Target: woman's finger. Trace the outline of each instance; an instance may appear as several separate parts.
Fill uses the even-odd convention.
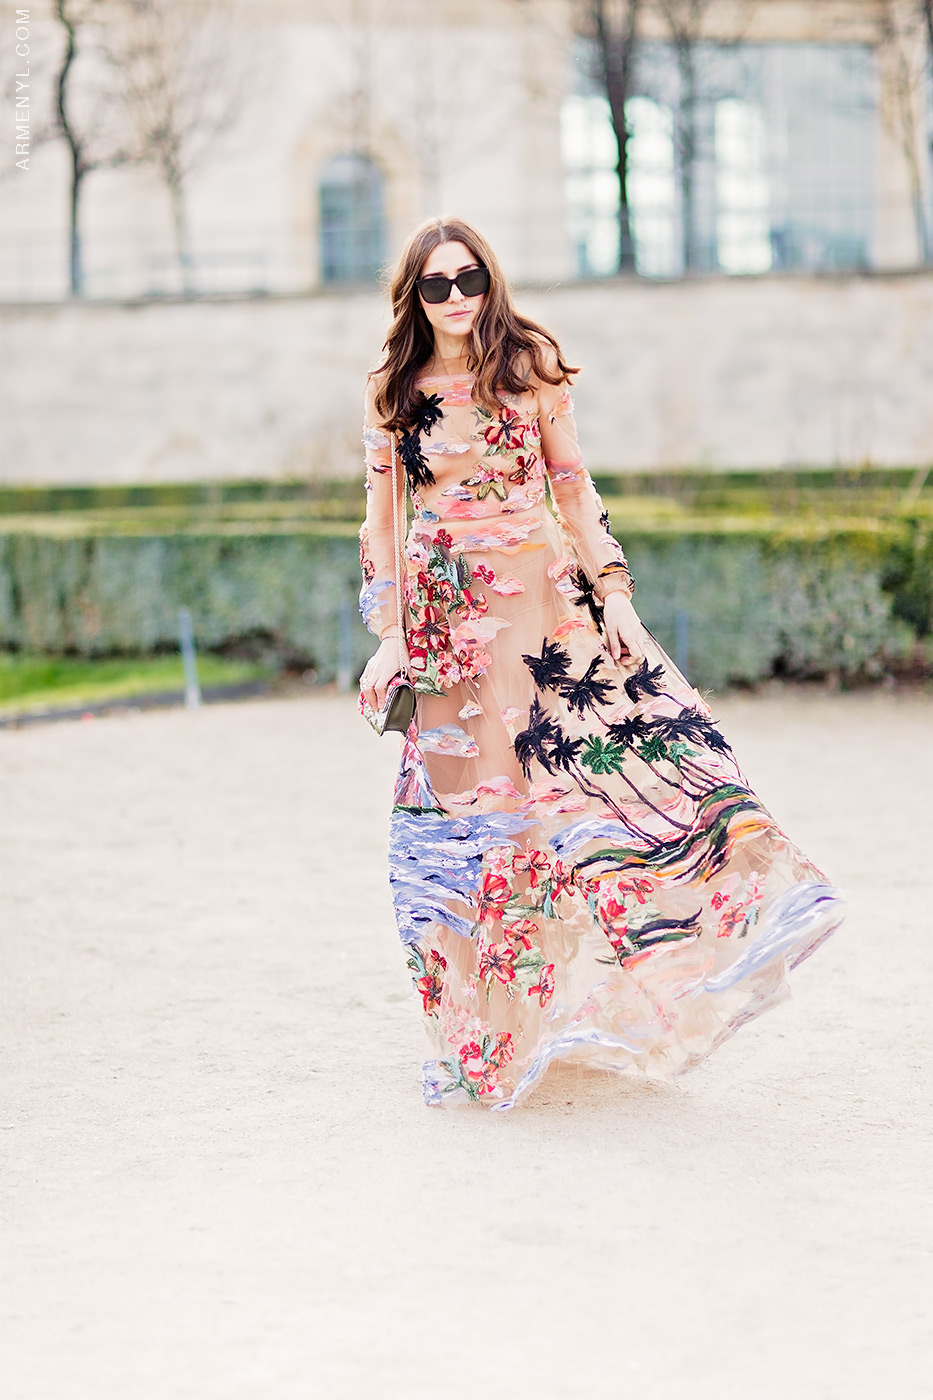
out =
[[[376,692],[376,688],[372,676],[365,671],[360,679],[360,690],[364,699],[369,706],[374,709],[378,708]]]
[[[613,657],[627,665],[639,665],[643,659],[642,643],[640,638],[628,635],[625,631],[619,629],[617,636],[617,651],[613,652]]]
[[[628,644],[628,648],[631,660],[633,664],[639,665],[644,661],[645,657],[644,644],[642,638],[632,638]]]

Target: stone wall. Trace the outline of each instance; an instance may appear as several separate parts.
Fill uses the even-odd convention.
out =
[[[585,367],[575,390],[581,438],[593,471],[696,466],[731,468],[803,465],[908,465],[933,461],[933,273],[847,277],[713,278],[663,285],[621,281],[523,290],[518,304],[557,332],[571,361]],[[0,384],[0,482],[6,484],[140,482],[238,477],[335,476],[359,472],[359,420],[364,370],[377,359],[386,324],[384,307],[377,296],[363,294],[222,300],[0,306],[4,369]]]

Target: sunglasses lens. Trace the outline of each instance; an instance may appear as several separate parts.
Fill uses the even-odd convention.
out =
[[[450,294],[451,286],[451,281],[443,276],[423,278],[418,285],[420,295],[425,302],[431,304],[438,304],[447,300]]]
[[[489,285],[489,276],[488,269],[481,267],[461,273],[456,282],[464,296],[469,297],[477,296],[487,292]]]

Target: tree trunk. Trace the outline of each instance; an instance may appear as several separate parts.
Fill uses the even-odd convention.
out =
[[[610,109],[610,114],[618,150],[616,173],[619,185],[619,240],[618,271],[634,271],[636,263],[628,191],[628,149],[630,134],[625,108],[631,91],[633,66],[637,41],[636,26],[641,0],[628,0],[624,27],[618,32],[613,32],[606,10],[606,0],[592,0],[592,12],[602,79]]]
[[[926,53],[927,61],[933,68],[933,0],[920,0],[920,7],[923,11],[923,19],[926,25]],[[927,175],[933,176],[933,129],[926,144],[929,148],[930,166],[927,170]],[[933,262],[933,248],[927,245],[926,254],[927,262]],[[929,242],[933,242],[928,235]]]
[[[683,268],[686,273],[695,268],[695,187],[694,174],[696,143],[696,83],[694,45],[688,41],[680,41],[677,47],[677,57],[680,85],[678,104],[678,130],[677,147],[681,204],[681,237]]]
[[[85,173],[80,164],[74,164],[72,170],[69,207],[70,214],[69,271],[71,297],[83,298],[85,290],[83,255],[80,230],[80,199]]]
[[[184,194],[183,182],[178,172],[172,172],[167,179],[171,201],[177,254],[183,290],[187,295],[193,293],[194,289],[193,263],[190,246],[190,238]]]
[[[921,262],[925,264],[931,261],[931,240],[927,216],[920,179],[920,175],[915,155],[910,167],[911,199],[915,223],[919,257]]]
[[[75,28],[65,9],[66,0],[56,0],[56,14],[66,33],[66,46],[56,84],[56,110],[59,126],[69,149],[71,170],[69,207],[70,213],[70,238],[69,273],[70,295],[80,298],[84,293],[84,282],[79,220],[81,186],[86,173],[81,145],[69,119],[67,104],[67,95],[69,74],[76,55]]]
[[[619,246],[618,267],[619,271],[634,271],[636,266],[635,246],[632,230],[627,188],[628,172],[628,150],[629,132],[626,124],[621,129],[616,131],[619,147],[619,157],[616,169],[620,190],[620,198],[618,218],[619,228]]]

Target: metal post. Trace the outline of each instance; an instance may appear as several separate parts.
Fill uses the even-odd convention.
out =
[[[686,609],[678,608],[675,613],[675,663],[679,671],[686,676],[689,663],[689,615]]]
[[[350,601],[344,598],[339,605],[337,621],[338,625],[338,642],[336,683],[338,692],[346,692],[350,690],[352,682],[352,611]]]
[[[203,701],[198,677],[195,645],[191,615],[188,607],[179,607],[178,612],[178,620],[180,647],[185,677],[185,706],[192,709],[199,707]]]

